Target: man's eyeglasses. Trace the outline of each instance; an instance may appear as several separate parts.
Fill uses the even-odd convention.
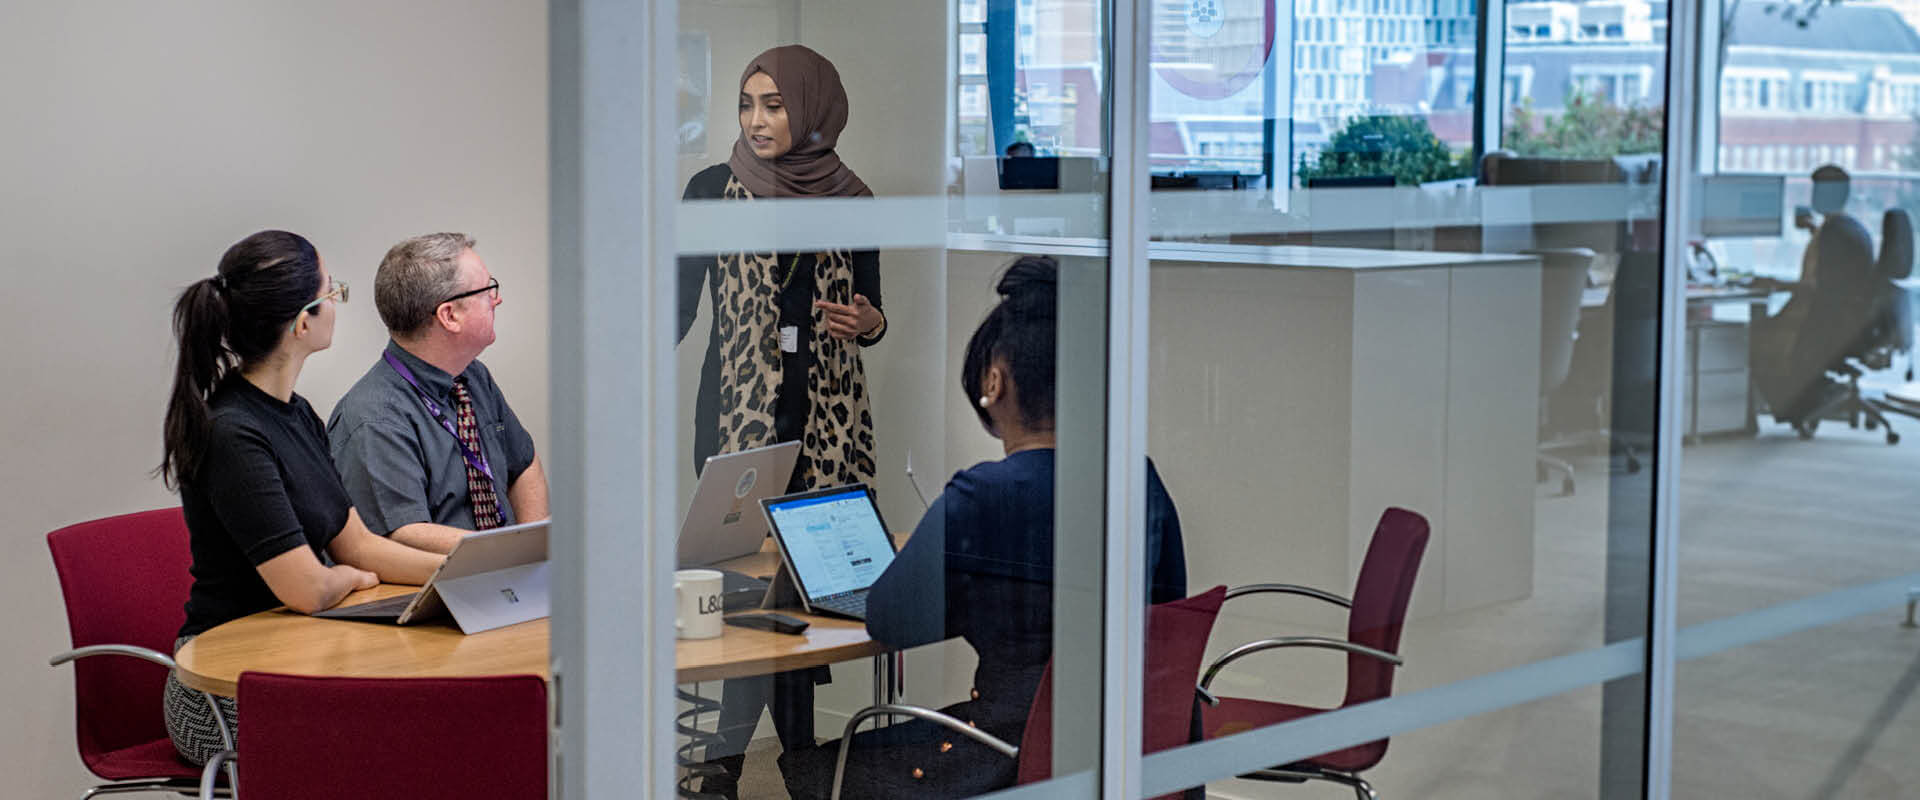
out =
[[[346,282],[330,278],[328,291],[300,309],[289,329],[289,333],[294,333],[297,329],[297,325],[300,317],[306,314],[316,312],[321,303],[330,299],[335,300],[340,303],[346,303],[349,299],[349,287]]]
[[[468,297],[485,293],[489,293],[489,299],[497,300],[500,287],[500,283],[497,278],[491,278],[487,284],[479,288],[453,295],[441,301],[440,304],[451,303]]]

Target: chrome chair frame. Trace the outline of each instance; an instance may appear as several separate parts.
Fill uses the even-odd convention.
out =
[[[841,796],[845,771],[853,737],[862,722],[873,717],[907,716],[931,722],[969,737],[1010,758],[1018,758],[1019,748],[945,713],[924,707],[904,704],[883,704],[867,707],[855,713],[844,727],[837,756],[830,798],[838,800]]]
[[[215,784],[220,770],[223,766],[227,769],[232,793],[227,796],[237,800],[237,781],[234,776],[237,763],[237,752],[230,743],[228,748],[218,752],[210,758],[204,768],[200,786],[199,800],[213,800],[217,797]]]
[[[1213,662],[1205,672],[1198,688],[1202,700],[1212,706],[1218,706],[1220,702],[1210,691],[1211,682],[1230,664],[1253,654],[1271,650],[1301,648],[1329,649],[1373,658],[1395,667],[1404,667],[1405,660],[1398,655],[1345,640],[1318,636],[1284,636],[1260,639],[1237,646]],[[1360,800],[1381,800],[1378,792],[1358,774],[1300,764],[1289,764],[1254,771],[1239,776],[1244,779],[1292,783],[1320,780],[1340,784],[1352,789]],[[1252,584],[1231,589],[1226,593],[1226,600],[1257,594],[1283,594],[1307,597],[1351,610],[1353,604],[1349,598],[1314,588],[1295,584]]]
[[[171,669],[176,667],[174,660],[165,654],[143,647],[121,644],[104,644],[87,646],[58,653],[49,660],[49,666],[58,666],[86,657],[109,655],[138,658]],[[92,788],[82,795],[82,800],[102,795],[149,792],[175,792],[183,795],[196,789],[195,782],[179,779],[135,779],[105,783]],[[207,800],[217,797],[233,797],[231,788],[217,787],[217,770],[206,770],[198,784],[201,796]],[[229,751],[235,746],[233,736],[213,696],[203,691],[201,695],[207,703],[220,730],[224,752]],[[235,786],[235,774],[230,766],[228,772],[229,787]]]

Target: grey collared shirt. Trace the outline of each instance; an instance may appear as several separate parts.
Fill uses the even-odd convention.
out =
[[[435,420],[414,390],[383,357],[335,405],[327,427],[333,461],[350,498],[368,528],[382,536],[410,523],[429,522],[470,530],[475,528],[465,462],[458,440]],[[512,411],[484,364],[476,360],[461,373],[469,387],[483,452],[498,482],[494,488],[505,524],[517,522],[508,496],[511,485],[534,461],[535,443]],[[387,350],[405,364],[450,422],[454,422],[453,377],[389,342]]]

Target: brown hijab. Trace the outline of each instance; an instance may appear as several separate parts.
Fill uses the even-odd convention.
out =
[[[829,60],[801,44],[767,49],[747,65],[740,78],[741,87],[756,72],[764,72],[775,82],[786,105],[793,146],[788,152],[768,162],[755,155],[742,135],[737,138],[728,162],[736,179],[755,196],[766,197],[823,196],[872,196],[871,190],[833,151],[848,119],[848,99],[836,68]]]

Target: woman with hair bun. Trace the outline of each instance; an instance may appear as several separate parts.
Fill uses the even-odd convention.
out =
[[[395,543],[369,532],[352,507],[332,464],[324,424],[294,386],[307,357],[331,346],[337,302],[346,302],[349,287],[330,279],[315,248],[301,235],[263,230],[228,248],[214,276],[195,282],[181,293],[172,316],[179,357],[165,420],[163,462],[156,471],[171,488],[178,488],[190,537],[193,582],[175,651],[195,636],[222,623],[282,605],[305,614],[335,606],[352,591],[384,583],[422,584],[444,558]],[[225,746],[207,697],[168,676],[164,703],[168,730],[181,757],[199,765]],[[234,701],[225,697],[215,701],[229,731],[235,723]]]
[[[1006,457],[956,473],[933,503],[900,553],[869,590],[867,630],[875,640],[903,649],[961,636],[979,655],[971,699],[941,710],[1006,741],[1020,742],[1027,714],[1052,653],[1053,605],[1057,266],[1051,258],[1029,256],[1012,263],[996,287],[1001,298],[970,338],[959,377],[967,400],[989,434],[1002,441]],[[930,723],[914,720],[860,733],[849,756],[844,798],[965,797],[1013,785],[1016,761]],[[1186,595],[1184,550],[1177,512],[1151,461],[1147,471],[1146,553],[1150,604],[1178,600]],[[790,794],[796,799],[826,797],[831,787],[839,741],[783,754],[779,760]]]

